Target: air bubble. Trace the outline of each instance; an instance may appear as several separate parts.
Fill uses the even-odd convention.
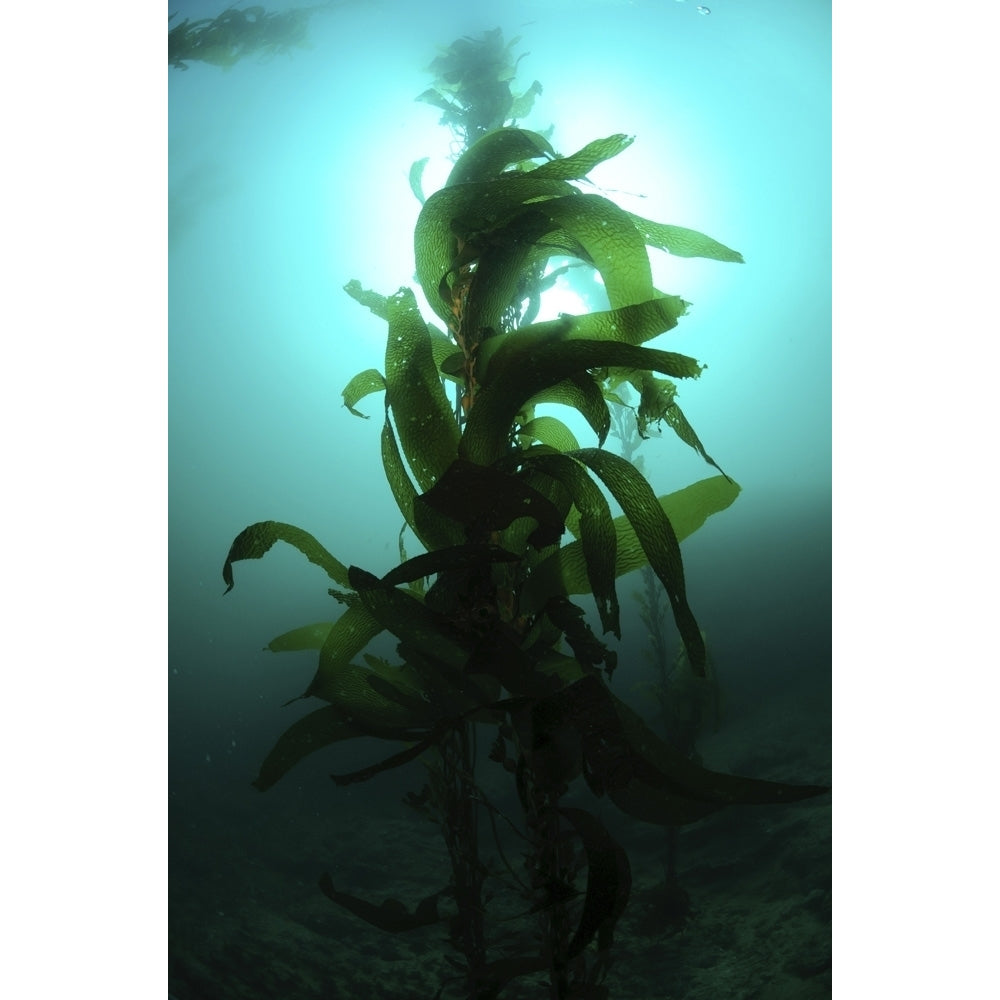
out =
[[[706,6],[702,6],[700,5],[695,8],[699,14],[705,15],[709,15],[712,11]]]

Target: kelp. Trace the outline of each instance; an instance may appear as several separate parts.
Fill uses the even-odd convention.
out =
[[[627,855],[592,812],[560,803],[569,785],[581,776],[592,793],[639,820],[676,828],[735,803],[784,803],[822,794],[825,790],[709,771],[657,735],[610,687],[617,656],[592,629],[575,595],[593,600],[602,632],[621,636],[617,579],[648,565],[666,596],[693,674],[705,674],[706,649],[686,588],[680,542],[736,500],[741,487],[723,473],[659,497],[636,466],[602,448],[611,425],[609,403],[621,403],[626,384],[638,391],[637,432],[661,420],[709,464],[717,467],[676,405],[674,379],[697,379],[705,367],[695,359],[647,345],[676,326],[689,304],[652,286],[648,247],[736,263],[741,255],[703,234],[648,222],[576,186],[596,164],[629,148],[631,137],[614,134],[561,158],[543,135],[505,127],[486,133],[457,161],[445,186],[425,199],[414,234],[417,281],[443,329],[422,317],[411,288],[384,295],[350,281],[345,291],[388,324],[384,370],[366,369],[347,382],[342,399],[353,415],[362,399],[383,392],[381,451],[384,474],[405,523],[425,551],[407,558],[400,538],[400,564],[381,577],[335,558],[309,533],[274,520],[249,526],[235,538],[222,575],[231,591],[235,562],[264,556],[278,541],[292,545],[329,575],[331,597],[346,607],[340,618],[287,632],[270,643],[271,650],[319,649],[318,670],[303,696],[327,703],[291,726],[268,755],[254,784],[265,790],[308,755],[361,735],[406,744],[363,768],[331,776],[338,786],[363,781],[417,759],[425,760],[432,783],[411,804],[432,804],[452,859],[452,882],[411,910],[396,899],[375,903],[335,890],[327,875],[320,884],[328,898],[374,926],[398,933],[438,921],[438,900],[451,895],[451,942],[464,956],[463,986],[469,997],[497,996],[512,978],[547,971],[553,997],[599,996],[615,929],[629,898],[631,877]],[[495,814],[471,772],[468,731],[474,723],[496,729],[491,759],[513,775],[523,812],[530,879],[519,888],[544,937],[539,951],[490,959],[483,885],[488,873],[478,858],[477,808]],[[611,308],[537,323],[525,320],[545,269],[573,264],[601,272]],[[579,411],[595,434],[596,446],[582,446],[563,421],[534,411],[547,401]],[[436,67],[460,90],[467,45],[458,45]],[[395,639],[396,663],[364,654],[369,642],[386,632]],[[489,70],[496,79],[511,69],[507,45]],[[446,397],[449,384],[462,392],[457,410]],[[575,888],[586,868],[586,889]]]
[[[287,54],[296,48],[307,48],[309,44],[308,28],[311,17],[317,12],[330,9],[334,4],[327,4],[270,12],[258,5],[241,8],[230,6],[214,18],[191,20],[187,18],[170,28],[168,35],[168,62],[171,67],[187,71],[189,62],[200,61],[229,70],[239,61],[249,56],[267,59],[279,54]],[[170,15],[169,21],[177,17],[175,13]]]
[[[486,133],[525,118],[531,111],[535,96],[542,92],[542,84],[536,80],[519,95],[510,90],[517,66],[526,53],[514,58],[513,50],[520,40],[520,35],[505,43],[501,28],[495,28],[476,37],[465,36],[442,48],[427,70],[434,77],[434,85],[421,93],[416,100],[432,105],[443,112],[439,122],[449,127],[463,148]]]
[[[384,931],[396,933],[430,925],[445,919],[438,912],[438,901],[440,897],[449,894],[447,889],[424,898],[411,913],[403,903],[395,899],[387,899],[377,906],[361,898],[335,890],[330,874],[324,873],[319,882],[320,888],[332,901],[345,908],[370,924]]]

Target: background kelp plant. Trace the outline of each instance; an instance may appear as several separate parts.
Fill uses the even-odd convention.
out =
[[[318,649],[318,669],[303,696],[326,703],[288,728],[267,757],[254,784],[266,790],[304,757],[341,741],[370,736],[402,746],[361,770],[332,776],[338,786],[366,780],[419,757],[429,780],[408,803],[440,824],[452,868],[439,890],[419,901],[370,900],[341,891],[323,874],[319,886],[332,901],[376,927],[393,934],[440,923],[453,949],[437,994],[488,1000],[526,981],[557,1000],[606,998],[616,925],[628,904],[632,879],[629,858],[594,810],[565,803],[571,785],[644,822],[675,829],[735,803],[785,803],[825,793],[826,787],[773,782],[710,771],[658,735],[612,690],[617,655],[591,630],[577,596],[592,597],[603,632],[620,636],[616,578],[647,564],[663,588],[694,674],[705,674],[705,642],[688,602],[679,542],[736,499],[740,487],[722,473],[660,498],[632,463],[602,448],[611,427],[609,405],[627,385],[638,394],[638,426],[662,420],[717,469],[676,404],[673,379],[697,378],[703,367],[692,358],[644,345],[676,325],[687,303],[653,287],[647,248],[734,262],[740,255],[696,231],[648,221],[576,186],[597,164],[626,150],[633,139],[615,134],[563,157],[538,133],[507,126],[483,134],[457,160],[444,187],[426,199],[415,229],[416,278],[444,329],[425,320],[409,287],[385,297],[352,281],[346,290],[388,323],[384,370],[360,372],[342,391],[352,413],[369,394],[384,394],[381,462],[404,521],[425,551],[407,559],[400,534],[401,564],[382,577],[341,562],[305,530],[272,520],[253,524],[235,538],[222,570],[229,592],[235,561],[261,557],[279,540],[291,545],[327,572],[342,613],[335,621],[306,625],[271,641],[271,650]],[[600,272],[610,308],[543,322],[522,322],[536,312],[541,276],[549,261],[577,261]],[[581,447],[566,423],[535,411],[544,402],[577,409],[594,433],[598,447]],[[521,816],[501,811],[491,790],[510,778]],[[396,638],[394,663],[365,652],[383,631]],[[485,731],[491,748],[484,762],[474,752]],[[498,861],[483,859],[486,837],[495,843]],[[448,399],[448,382],[460,388],[459,406]],[[605,490],[623,512],[614,517]]]
[[[232,5],[213,18],[193,20],[186,18],[171,27],[168,33],[168,62],[171,67],[187,71],[189,62],[199,61],[229,70],[242,59],[253,56],[266,60],[278,54],[284,55],[309,45],[308,32],[310,18],[317,12],[329,10],[339,4],[332,1],[324,4],[269,13],[259,4],[241,8]],[[171,13],[168,21],[173,21],[177,14]]]

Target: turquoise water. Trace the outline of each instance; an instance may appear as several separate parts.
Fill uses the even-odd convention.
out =
[[[706,15],[692,2],[561,2],[474,4],[347,3],[311,17],[311,47],[263,61],[245,59],[228,70],[200,63],[169,71],[170,655],[171,855],[175,873],[175,953],[190,955],[190,940],[211,938],[234,948],[233,913],[273,888],[246,878],[246,871],[278,870],[310,888],[328,860],[304,854],[294,862],[262,845],[294,839],[301,823],[319,822],[345,802],[390,811],[391,783],[344,798],[325,776],[334,764],[305,765],[264,797],[248,789],[260,761],[280,732],[310,705],[278,706],[303,691],[315,668],[309,653],[280,657],[261,651],[267,640],[295,626],[336,616],[324,573],[288,548],[236,566],[236,589],[223,599],[222,564],[232,538],[249,523],[272,518],[310,530],[340,559],[380,574],[396,565],[400,517],[383,478],[379,456],[381,397],[371,396],[359,407],[373,419],[359,420],[342,407],[341,389],[357,371],[383,364],[385,326],[341,291],[351,278],[384,294],[413,282],[412,230],[420,208],[406,181],[411,162],[428,156],[427,189],[444,181],[452,138],[434,108],[413,99],[432,82],[425,70],[441,44],[500,25],[507,39],[520,34],[517,91],[540,79],[544,89],[524,127],[554,130],[550,141],[564,155],[613,132],[636,136],[632,147],[591,174],[599,190],[638,215],[703,231],[744,254],[742,265],[652,253],[655,284],[692,302],[689,316],[654,345],[693,356],[708,366],[700,380],[682,385],[678,401],[711,455],[744,489],[738,501],[683,546],[692,608],[707,632],[734,725],[791,696],[794,720],[770,763],[790,754],[829,761],[831,343],[830,4],[781,0],[712,2]],[[715,471],[668,433],[642,445],[645,467],[658,493],[678,488]],[[642,681],[642,629],[628,595],[639,583],[623,581],[622,689]],[[242,995],[220,985],[223,974],[181,959],[170,989],[179,998]],[[216,5],[178,2],[179,18],[215,16]],[[346,748],[336,760],[368,762],[379,750]],[[240,926],[266,954],[267,934]],[[323,996],[299,983],[297,996]]]

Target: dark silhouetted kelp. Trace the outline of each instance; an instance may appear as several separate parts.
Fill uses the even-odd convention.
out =
[[[647,564],[667,599],[693,675],[705,677],[705,640],[688,600],[679,542],[735,500],[741,488],[724,473],[660,497],[634,464],[601,448],[611,426],[609,403],[620,403],[627,386],[638,395],[637,430],[662,421],[716,469],[676,403],[673,379],[697,378],[703,366],[690,357],[644,346],[683,317],[688,303],[653,286],[647,248],[735,263],[741,255],[701,233],[644,220],[577,186],[596,165],[627,150],[632,138],[613,134],[562,157],[542,134],[503,124],[512,106],[498,99],[499,127],[488,128],[466,114],[469,144],[443,188],[425,199],[414,231],[417,280],[444,329],[425,320],[409,287],[386,296],[351,282],[345,290],[388,323],[384,369],[361,372],[342,391],[351,413],[368,395],[384,392],[381,455],[385,476],[407,526],[423,548],[382,577],[339,561],[310,533],[274,520],[251,525],[235,538],[222,571],[229,591],[235,562],[263,557],[277,541],[291,545],[327,572],[344,613],[335,621],[305,626],[272,640],[271,649],[317,649],[318,670],[303,695],[327,702],[289,727],[263,763],[255,785],[266,790],[305,757],[341,741],[370,736],[406,747],[334,781],[339,785],[363,781],[420,757],[427,769],[428,784],[407,803],[439,823],[452,868],[445,887],[417,903],[361,897],[337,890],[326,873],[319,886],[336,905],[385,932],[400,933],[441,922],[457,955],[438,993],[478,1000],[499,997],[513,980],[540,975],[554,1000],[599,1000],[610,995],[605,980],[620,919],[628,904],[634,875],[624,849],[595,812],[562,801],[580,775],[595,800],[605,797],[626,815],[673,830],[734,804],[790,803],[829,789],[735,776],[703,768],[685,748],[662,738],[609,687],[617,657],[593,631],[572,595],[593,596],[603,632],[621,635],[616,579]],[[581,264],[599,271],[610,302],[607,310],[533,324],[549,260]],[[522,815],[513,821],[487,795],[475,755],[476,730],[491,729],[490,781],[510,780]],[[534,412],[543,401],[575,407],[596,434],[598,447],[581,448],[564,422]],[[469,40],[459,40],[436,64],[441,75],[459,82]],[[365,654],[367,645],[384,631],[396,638],[396,663]],[[497,824],[514,827],[521,843],[520,870],[507,858]],[[487,865],[479,842],[487,821],[503,865]],[[531,944],[502,935],[512,921],[535,928]],[[489,34],[501,73],[510,68],[508,47]],[[447,385],[457,387],[459,404],[448,400]],[[614,518],[605,490],[623,512]],[[503,897],[520,903],[509,915]],[[673,904],[687,903],[675,885]]]

